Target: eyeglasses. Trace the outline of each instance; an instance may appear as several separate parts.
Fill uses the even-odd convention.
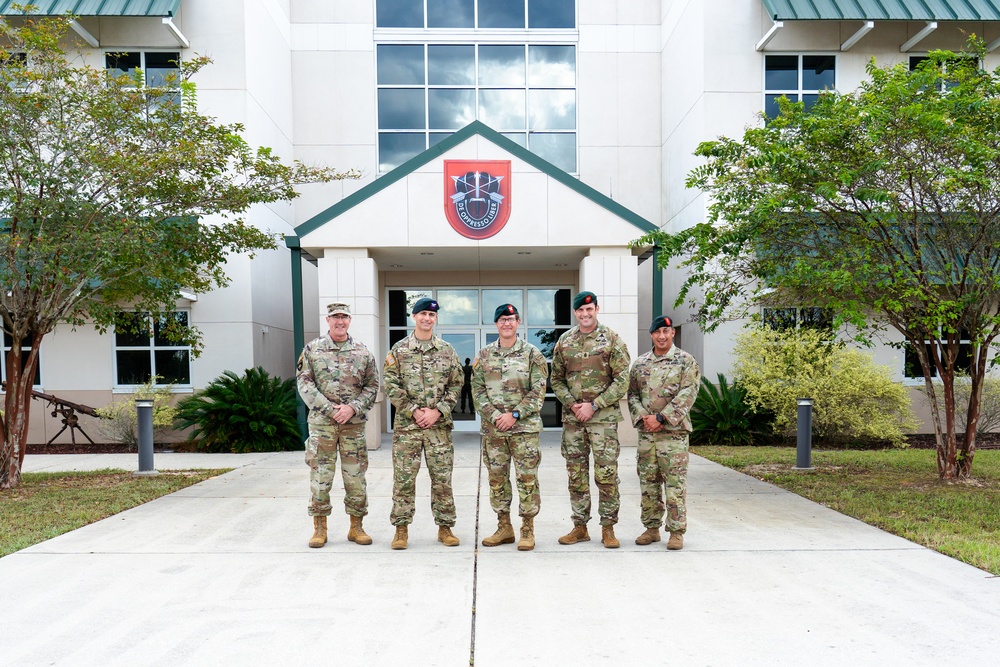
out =
[[[333,315],[329,315],[328,317],[329,319],[342,320],[346,320],[350,319],[350,316],[345,314],[335,314]]]
[[[500,317],[497,321],[497,323],[502,324],[515,324],[519,321],[517,317]]]

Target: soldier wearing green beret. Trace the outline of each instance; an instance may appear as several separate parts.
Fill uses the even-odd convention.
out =
[[[689,455],[689,434],[693,427],[689,414],[699,391],[700,371],[696,359],[673,344],[675,330],[669,317],[660,316],[654,319],[649,330],[654,348],[637,359],[629,373],[628,403],[633,422],[639,433],[637,464],[641,494],[641,520],[646,529],[635,541],[639,546],[661,541],[659,529],[666,509],[666,528],[670,534],[666,549],[682,550],[687,526],[686,513],[686,479]]]
[[[498,307],[493,318],[500,338],[479,351],[473,366],[472,389],[474,404],[481,417],[482,456],[489,473],[491,507],[498,516],[498,528],[494,534],[482,540],[483,546],[490,547],[513,543],[515,538],[510,516],[512,493],[510,478],[510,464],[513,459],[522,523],[517,549],[528,552],[534,548],[533,519],[539,512],[540,498],[537,474],[540,461],[539,434],[542,429],[541,411],[544,401],[548,371],[546,359],[536,347],[518,338],[517,331],[521,321],[517,308],[509,303]]]
[[[408,528],[415,512],[415,483],[422,451],[431,481],[431,504],[435,522],[438,526],[438,540],[446,546],[459,546],[459,540],[451,531],[457,520],[452,485],[454,458],[452,413],[458,401],[463,381],[462,365],[453,347],[433,333],[439,308],[438,301],[424,297],[415,303],[411,311],[416,324],[413,333],[393,345],[384,363],[383,372],[386,395],[396,409],[393,430],[393,505],[389,520],[397,529],[391,544],[392,549],[406,549],[408,539]]]
[[[567,545],[590,540],[587,528],[591,510],[589,471],[590,455],[594,460],[594,479],[599,491],[599,512],[602,529],[602,542],[606,548],[618,548],[620,544],[614,533],[620,507],[618,465],[620,448],[617,429],[623,418],[619,403],[626,395],[630,358],[627,347],[618,334],[598,321],[599,306],[597,296],[585,290],[574,297],[573,306],[578,325],[560,337],[553,351],[551,384],[556,397],[563,405],[562,453],[565,458],[568,476],[573,529],[558,541]]]
[[[305,346],[297,364],[297,385],[300,396],[309,410],[308,421],[309,436],[306,447],[305,459],[310,468],[311,500],[308,511],[314,521],[314,533],[309,542],[309,547],[320,548],[327,542],[327,518],[331,513],[330,494],[339,452],[345,493],[345,509],[350,518],[348,540],[365,546],[372,543],[362,526],[362,521],[368,510],[365,474],[368,466],[365,426],[366,415],[375,403],[379,384],[375,359],[364,344],[350,336],[348,332],[351,321],[350,307],[344,303],[334,303],[327,306],[328,334],[314,340]]]

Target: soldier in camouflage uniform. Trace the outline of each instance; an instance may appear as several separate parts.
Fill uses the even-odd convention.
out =
[[[558,540],[562,544],[573,544],[590,539],[587,529],[591,508],[589,473],[589,457],[592,452],[594,460],[594,479],[599,491],[599,511],[602,528],[602,542],[607,549],[621,546],[614,533],[620,504],[618,468],[619,444],[617,428],[623,418],[619,403],[626,394],[630,357],[626,346],[616,332],[598,322],[599,307],[596,295],[591,292],[581,292],[574,297],[573,306],[578,325],[560,337],[553,352],[551,383],[556,397],[563,405],[562,453],[566,460],[572,513],[573,529]]]
[[[345,510],[351,518],[348,540],[365,546],[372,543],[362,526],[362,519],[368,512],[365,472],[368,466],[368,459],[365,432],[366,415],[375,403],[379,385],[375,359],[365,345],[348,334],[351,318],[349,305],[342,303],[328,304],[327,322],[330,334],[316,339],[306,345],[297,363],[297,383],[299,394],[309,410],[308,421],[309,435],[305,457],[310,469],[311,500],[308,511],[314,521],[314,533],[309,542],[309,547],[320,548],[327,542],[327,517],[331,514],[330,491],[335,473],[337,456],[339,451],[345,494]]]
[[[472,389],[474,403],[481,417],[482,455],[489,472],[491,506],[498,516],[498,528],[494,534],[481,540],[483,545],[489,547],[513,543],[515,538],[510,516],[512,493],[510,478],[510,461],[514,461],[522,524],[518,550],[529,551],[534,548],[533,520],[539,511],[540,499],[537,472],[540,461],[539,434],[542,429],[541,409],[544,401],[548,371],[546,359],[536,347],[516,337],[521,320],[514,304],[503,304],[496,309],[494,319],[500,338],[479,351],[473,366]]]
[[[447,546],[458,546],[459,540],[450,529],[456,524],[456,513],[452,487],[452,476],[454,461],[452,412],[457,404],[464,377],[461,363],[453,347],[433,333],[439,307],[437,301],[424,297],[414,304],[412,312],[416,325],[413,333],[395,344],[386,357],[383,371],[386,395],[396,408],[393,437],[393,506],[389,520],[397,529],[391,545],[393,549],[406,549],[409,529],[415,510],[415,485],[422,450],[431,481],[431,502],[435,523],[439,526],[438,539]]]
[[[633,422],[639,431],[637,465],[641,494],[641,520],[646,529],[635,541],[640,546],[660,541],[659,529],[664,515],[664,486],[666,499],[666,529],[671,533],[666,547],[671,550],[682,550],[686,526],[686,479],[688,463],[689,434],[692,428],[689,412],[697,396],[700,380],[699,366],[692,356],[673,345],[675,330],[669,317],[656,317],[650,328],[653,349],[637,359],[629,374],[628,403]]]

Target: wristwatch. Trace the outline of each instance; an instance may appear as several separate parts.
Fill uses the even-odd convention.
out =
[[[519,410],[513,410],[511,414],[515,420],[519,420],[521,418],[521,414]]]
[[[596,403],[597,402],[592,402],[591,405],[593,412],[597,413],[596,412],[600,409],[599,408]]]
[[[656,417],[657,422],[662,423],[660,424],[665,423],[666,419],[665,418],[662,414],[657,414]]]

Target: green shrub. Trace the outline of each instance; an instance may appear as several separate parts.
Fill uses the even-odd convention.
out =
[[[177,411],[171,404],[173,385],[155,386],[157,378],[153,377],[149,382],[136,387],[133,393],[95,410],[101,418],[98,427],[102,434],[111,441],[127,445],[131,449],[136,449],[138,442],[137,415],[135,403],[137,399],[153,399],[153,433],[154,441],[161,440],[165,434],[171,430]]]
[[[237,453],[294,450],[302,448],[296,416],[295,380],[272,377],[261,367],[247,369],[241,378],[231,371],[226,371],[203,390],[178,402],[176,428],[193,427],[192,435],[199,449],[211,452],[233,452]]]
[[[907,390],[899,383],[893,382],[888,368],[876,364],[870,355],[829,339],[829,332],[808,328],[779,331],[767,328],[747,331],[739,336],[734,351],[734,373],[738,382],[746,391],[746,400],[750,405],[774,413],[774,433],[788,437],[796,432],[798,397],[814,398],[813,433],[816,438],[837,441],[849,440],[862,444],[878,442],[902,446],[905,442],[904,431],[911,431],[916,428]]]
[[[693,444],[720,445],[738,446],[770,443],[773,415],[754,408],[746,402],[746,390],[737,383],[730,386],[724,374],[718,373],[718,385],[713,384],[703,377],[699,392],[690,414],[694,431],[691,438]]]

